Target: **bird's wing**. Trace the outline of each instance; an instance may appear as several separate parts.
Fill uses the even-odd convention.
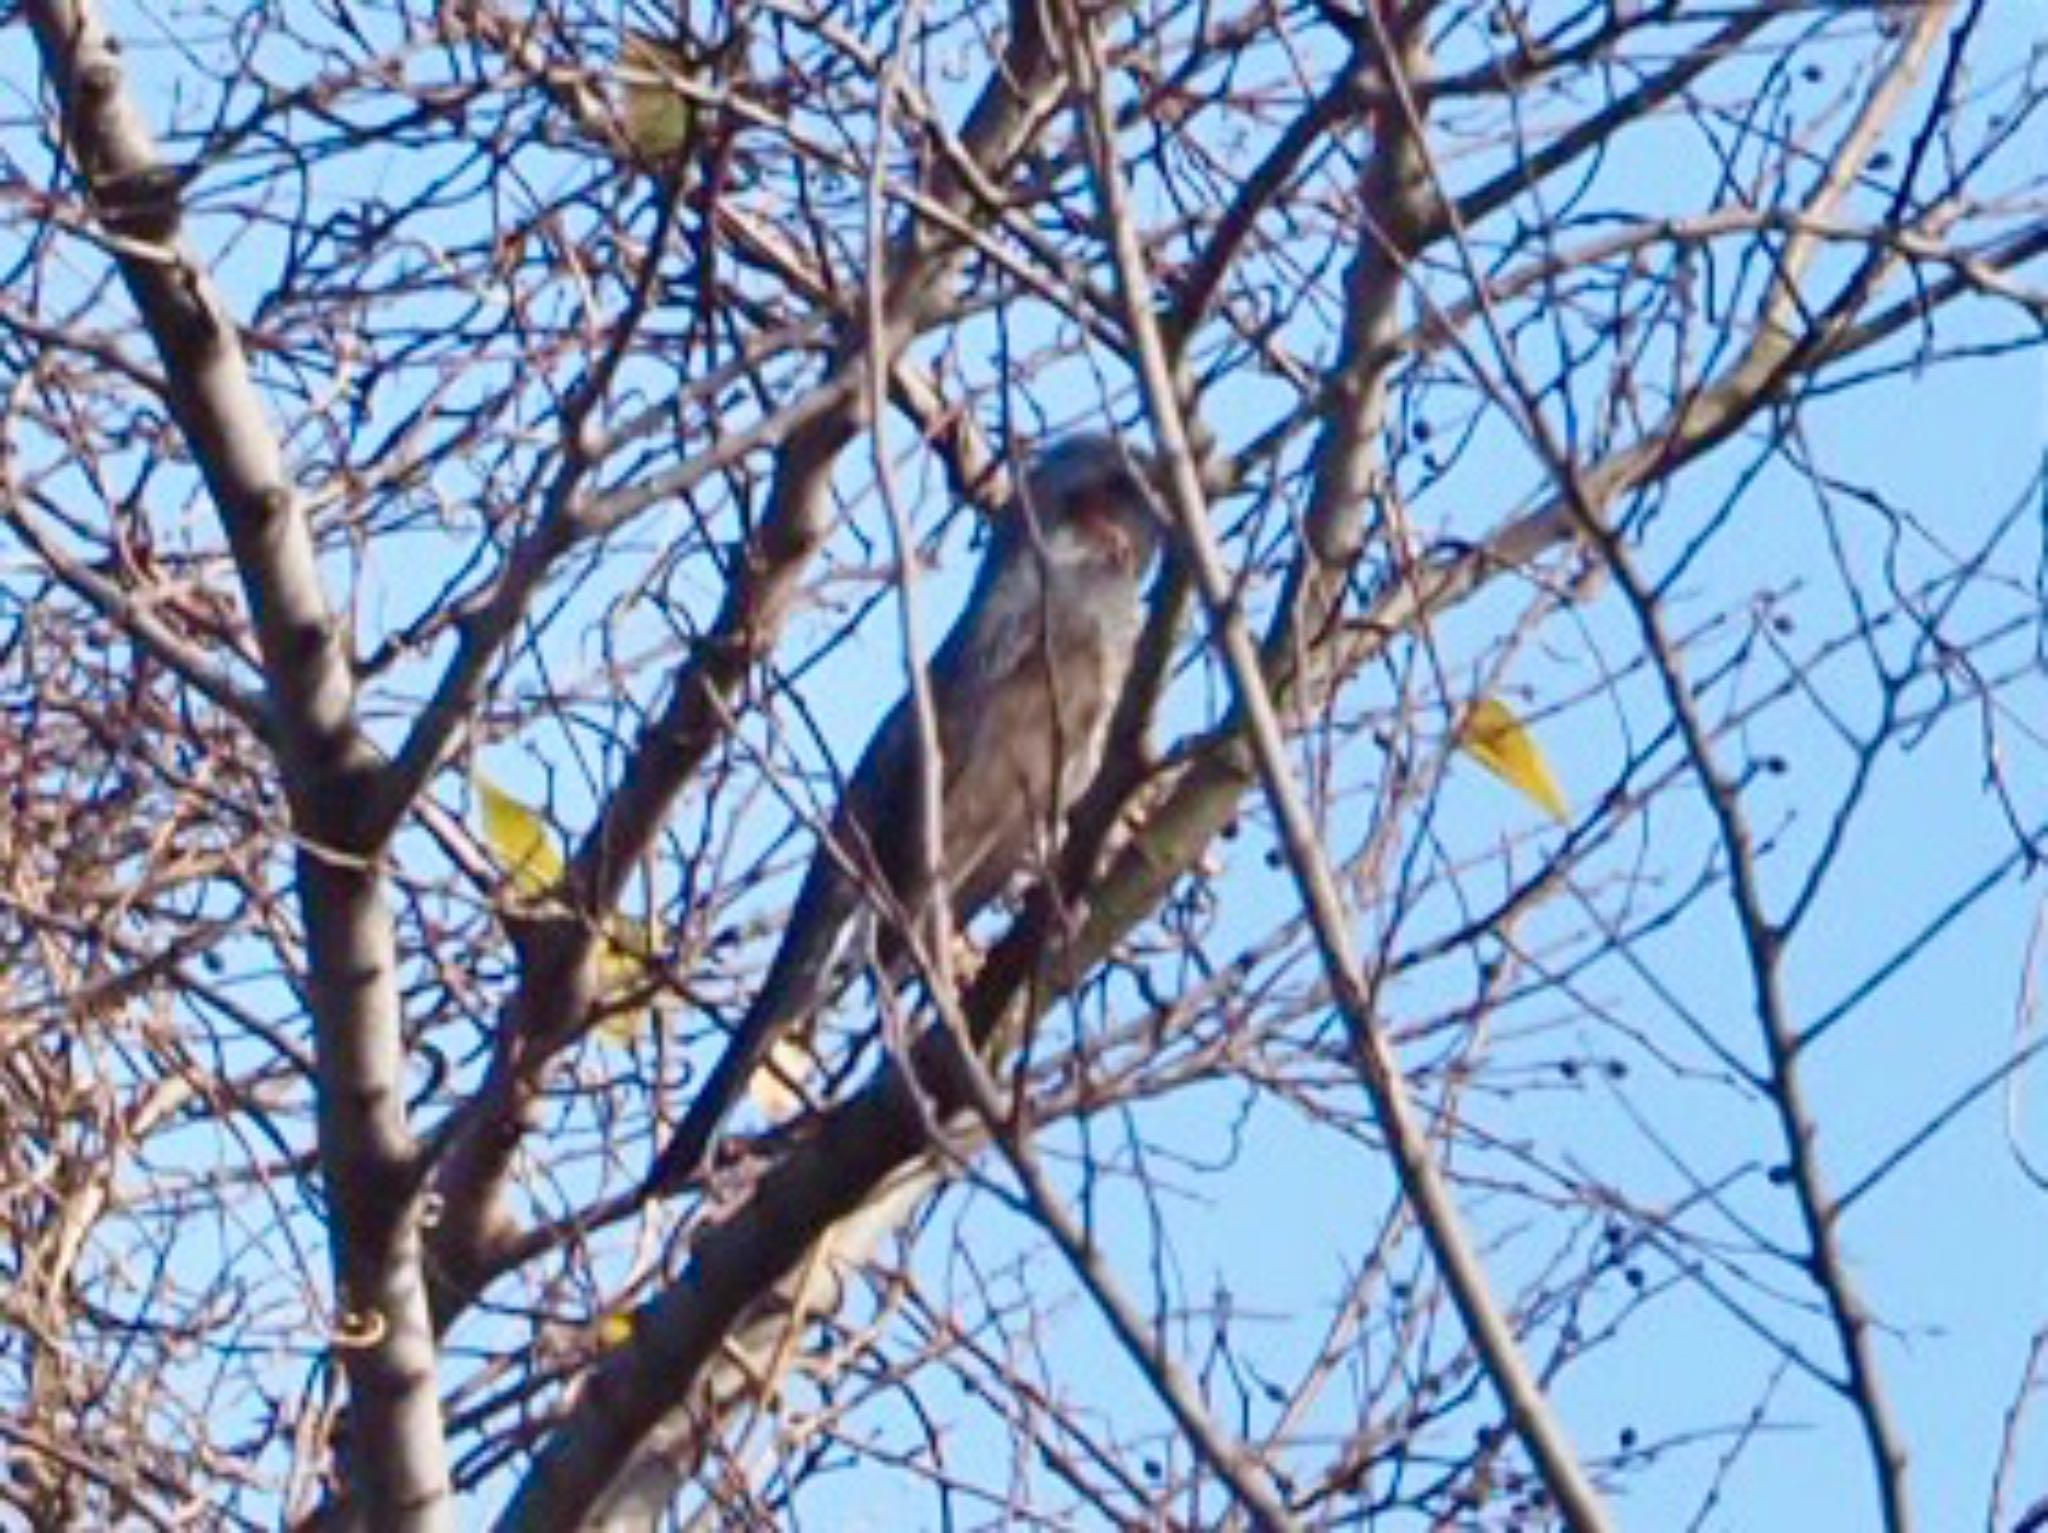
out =
[[[1046,618],[1045,591],[1036,553],[1013,528],[1006,547],[991,548],[964,618],[957,623],[933,659],[931,676],[942,725],[978,699],[992,695],[1023,663],[1043,654]]]

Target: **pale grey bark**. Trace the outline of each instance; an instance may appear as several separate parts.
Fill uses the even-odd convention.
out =
[[[268,731],[297,842],[296,893],[306,935],[305,996],[317,1046],[319,1146],[332,1236],[335,1346],[349,1381],[350,1440],[345,1470],[360,1524],[390,1531],[452,1527],[452,1505],[422,1258],[419,1156],[405,1110],[393,931],[378,865],[383,846],[363,831],[380,764],[355,719],[355,689],[341,624],[322,587],[306,516],[238,339],[238,317],[179,234],[178,173],[163,160],[126,87],[117,45],[89,0],[32,0],[27,9],[49,83],[62,108],[64,148],[99,208],[110,250],[163,366],[171,410],[226,531],[261,648]]]

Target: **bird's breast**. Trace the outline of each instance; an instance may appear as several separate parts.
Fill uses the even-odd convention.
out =
[[[1044,640],[1035,656],[1012,675],[1008,696],[989,722],[997,727],[996,749],[1010,759],[1015,774],[1039,801],[1055,793],[1068,804],[1094,771],[1109,716],[1129,666],[1140,615],[1135,596],[1123,582],[1054,576],[1046,591]]]

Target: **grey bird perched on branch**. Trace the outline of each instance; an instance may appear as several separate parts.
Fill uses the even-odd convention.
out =
[[[1082,434],[1059,440],[1035,459],[989,544],[971,599],[931,662],[929,676],[942,764],[941,831],[944,876],[955,926],[965,926],[1039,850],[1050,849],[1066,813],[1093,777],[1141,625],[1140,586],[1159,541],[1136,453],[1106,435]],[[912,698],[904,698],[871,739],[806,875],[767,978],[646,1180],[650,1192],[676,1191],[698,1176],[723,1120],[775,1041],[822,1010],[878,908],[912,920],[925,900],[918,766],[920,742]],[[884,928],[884,954],[904,951],[900,931]]]

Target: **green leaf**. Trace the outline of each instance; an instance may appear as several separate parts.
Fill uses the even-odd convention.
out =
[[[695,120],[695,104],[678,86],[694,78],[696,68],[681,44],[666,42],[639,31],[627,30],[617,74],[622,93],[622,113],[626,138],[634,152],[649,160],[675,156],[689,144]]]

